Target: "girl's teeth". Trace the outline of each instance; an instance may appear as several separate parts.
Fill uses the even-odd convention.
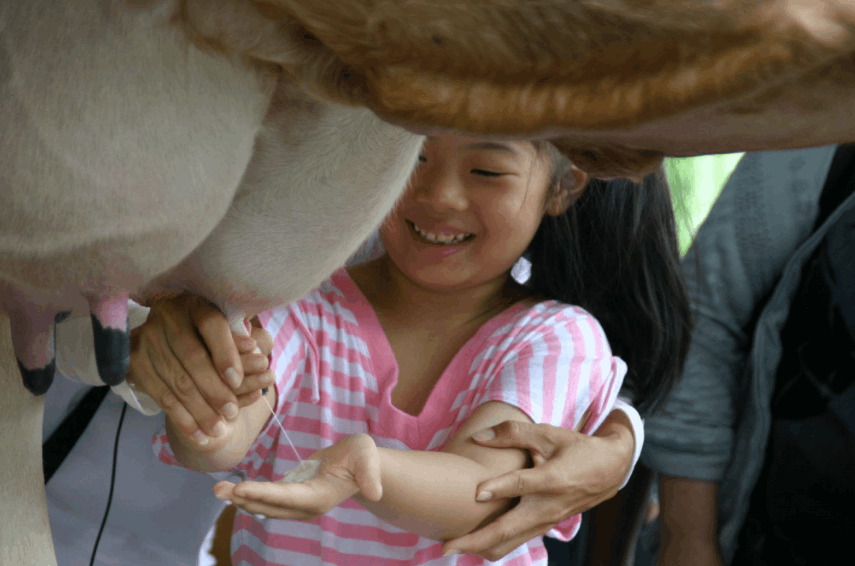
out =
[[[438,243],[445,244],[461,242],[467,238],[468,234],[449,235],[428,233],[423,231],[414,224],[413,224],[415,231],[421,236],[432,243]]]

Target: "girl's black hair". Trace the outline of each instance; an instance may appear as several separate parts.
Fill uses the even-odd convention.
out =
[[[690,341],[692,323],[688,296],[681,268],[679,248],[670,191],[662,169],[637,184],[627,180],[604,181],[592,180],[573,204],[560,216],[545,216],[524,257],[531,262],[531,276],[524,286],[534,295],[580,306],[592,314],[602,325],[613,352],[627,363],[628,371],[623,390],[629,394],[642,416],[650,415],[660,408],[680,377]]]

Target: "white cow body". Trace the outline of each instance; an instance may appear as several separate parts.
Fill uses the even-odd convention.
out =
[[[320,99],[261,63],[198,49],[173,20],[178,0],[157,1],[143,7],[113,10],[109,1],[40,0],[26,3],[0,0],[0,124],[0,189],[0,308],[13,312],[15,350],[27,368],[50,367],[54,313],[65,311],[86,311],[106,304],[104,326],[125,330],[124,293],[188,290],[206,297],[229,313],[252,312],[299,298],[340,266],[377,225],[403,190],[423,138],[382,122],[367,109],[347,107]],[[50,381],[42,379],[32,391],[45,390]]]
[[[127,294],[181,261],[206,237],[225,214],[250,159],[255,137],[267,111],[277,78],[270,68],[238,56],[232,59],[196,48],[173,21],[178,0],[159,0],[146,7],[115,9],[109,0],[39,0],[23,2],[0,0],[0,283],[0,309],[11,313],[13,345],[28,388],[35,393],[45,392],[53,376],[53,321],[58,312],[92,311],[101,378],[111,385],[122,379],[127,366]]]
[[[199,51],[169,21],[175,2],[160,2],[152,9],[123,9],[111,14],[110,0],[19,1],[1,0],[0,5],[0,137],[0,278],[27,290],[45,292],[61,304],[78,294],[100,294],[118,288],[133,290],[179,262],[197,246],[226,213],[251,155],[253,142],[268,107],[276,80],[259,67]]]
[[[146,295],[159,291],[190,290],[206,297],[231,314],[250,313],[300,297],[333,272],[377,226],[404,189],[423,138],[380,121],[368,110],[334,105],[307,94],[301,87],[271,73],[267,66],[198,50],[171,21],[175,0],[113,11],[110,1],[76,0],[0,1],[0,310],[12,311],[15,348],[29,340],[50,356],[54,312],[87,309],[100,300],[127,292]],[[0,562],[14,564],[36,555],[22,547],[43,549],[41,563],[51,562],[42,487],[34,483],[38,435],[23,438],[18,428],[5,426],[0,443],[0,459],[17,464],[0,467],[0,485],[13,496],[5,498],[11,520],[0,529]],[[41,417],[26,401],[40,401],[22,388],[17,369],[6,357],[0,375],[4,417],[32,428],[25,416]]]
[[[147,287],[142,294],[187,290],[210,299],[228,314],[240,311],[250,316],[273,305],[296,301],[337,269],[377,227],[402,192],[415,164],[424,138],[383,122],[368,110],[325,103],[294,84],[284,80],[278,85],[270,110],[256,142],[255,151],[234,200],[225,217],[202,244],[176,268]]]
[[[251,155],[255,136],[266,113],[276,80],[260,68],[198,50],[168,21],[176,1],[166,0],[149,9],[112,11],[111,0],[0,0],[0,326],[9,325],[3,309],[14,310],[12,340],[29,340],[27,311],[44,309],[43,318],[52,323],[53,312],[87,308],[87,295],[101,296],[123,289],[131,290],[179,262],[199,244],[226,213]],[[0,428],[0,497],[7,509],[0,523],[0,564],[54,564],[41,471],[41,414],[43,399],[25,389],[9,345],[10,334],[0,327]],[[52,343],[42,333],[40,348],[52,351]]]

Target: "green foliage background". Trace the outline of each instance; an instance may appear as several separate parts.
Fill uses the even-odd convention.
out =
[[[683,255],[688,249],[694,235],[708,214],[743,153],[709,155],[687,158],[666,158],[664,165],[667,178],[671,187],[681,251]]]

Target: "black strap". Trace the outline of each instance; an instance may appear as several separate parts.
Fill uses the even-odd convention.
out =
[[[109,391],[109,386],[91,388],[72,411],[62,422],[43,445],[43,468],[46,485],[71,451],[83,433]]]

